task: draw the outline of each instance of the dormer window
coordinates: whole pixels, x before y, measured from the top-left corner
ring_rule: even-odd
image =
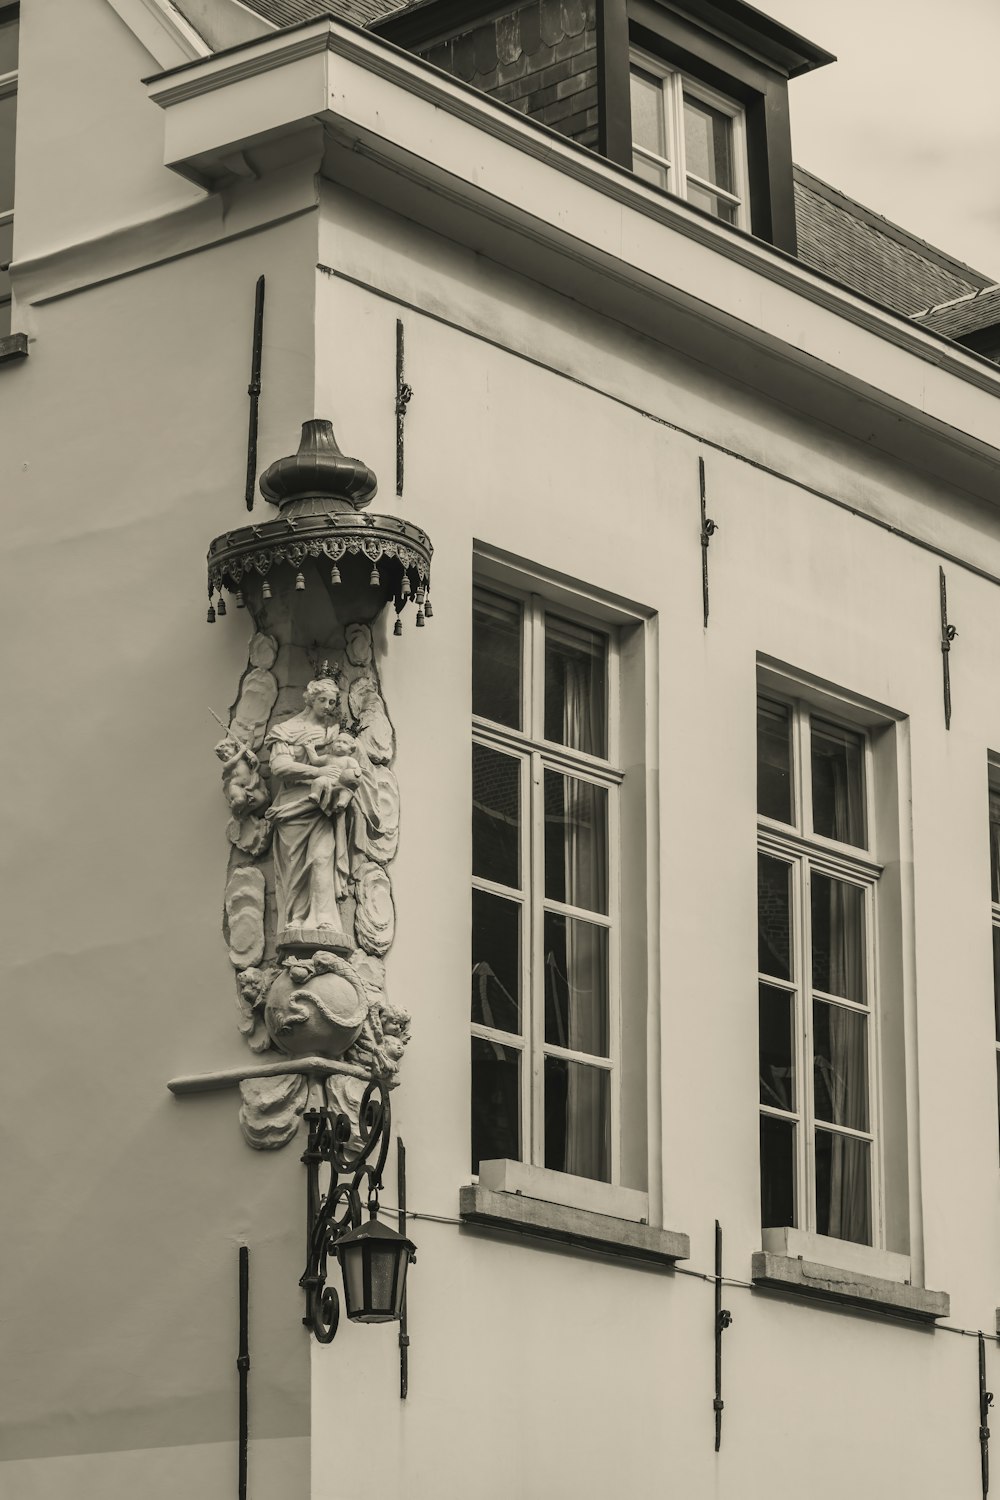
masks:
[[[631,61],[630,80],[633,169],[638,176],[683,198],[729,224],[749,229],[747,206],[747,154],[744,110],[739,104],[681,72],[645,54],[634,54]]]

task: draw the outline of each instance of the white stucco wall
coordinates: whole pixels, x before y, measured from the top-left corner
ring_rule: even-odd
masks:
[[[4,971],[9,1065],[5,1074],[4,1235],[3,1493],[7,1496],[168,1496],[236,1492],[237,1245],[251,1245],[251,1407],[260,1493],[308,1493],[308,1351],[300,1323],[301,1167],[248,1151],[239,1133],[235,1093],[175,1101],[166,1080],[243,1059],[221,921],[227,847],[210,708],[227,713],[246,657],[239,633],[208,635],[204,569],[206,542],[243,510],[251,334],[256,276],[268,278],[267,399],[261,410],[261,451],[274,452],[312,401],[312,278],[301,218],[277,230],[32,308],[36,336],[27,362],[0,369],[7,560],[3,604],[4,682],[11,713],[4,781]]]
[[[468,979],[470,574],[474,539],[658,611],[662,999],[663,1223],[691,1234],[690,1269],[711,1272],[715,1218],[724,1224],[726,1274],[746,1280],[759,1247],[755,962],[755,656],[764,654],[906,716],[912,770],[916,981],[911,1159],[920,1193],[911,1213],[914,1279],[951,1294],[951,1325],[993,1329],[998,1206],[986,805],[986,750],[1000,742],[1000,709],[985,685],[996,677],[1000,589],[948,563],[950,615],[962,632],[952,653],[953,729],[943,727],[937,557],[784,481],[627,409],[622,400],[894,522],[986,567],[997,558],[997,521],[987,509],[840,439],[822,421],[795,420],[739,382],[683,360],[448,244],[331,189],[324,224],[318,293],[318,382],[343,441],[391,481],[394,324],[404,319],[408,382],[405,498],[378,502],[425,525],[435,542],[433,626],[389,642],[382,680],[398,731],[403,827],[394,881],[400,918],[388,975],[412,1005],[416,1025],[394,1118],[406,1142],[411,1207],[453,1219],[469,1172]],[[389,1487],[438,1496],[599,1495],[620,1485],[751,1500],[783,1491],[825,1500],[846,1492],[930,1497],[974,1488],[978,1474],[976,1341],[733,1287],[725,1293],[735,1321],[725,1340],[723,1453],[713,1454],[712,1288],[707,1284],[419,1219],[409,1230],[421,1246],[410,1295],[410,1398],[398,1403],[394,1331],[347,1329],[333,1350],[314,1350],[314,1494],[332,1500],[363,1493],[367,1454],[346,1452],[318,1414],[334,1405],[345,1424],[378,1421],[381,1480]],[[697,456],[706,458],[709,512],[721,525],[711,547],[711,626],[702,630]],[[364,347],[370,357],[345,380],[339,349]]]
[[[243,1061],[220,922],[227,850],[209,705],[224,714],[245,664],[246,616],[205,626],[203,554],[211,536],[242,524],[250,334],[255,278],[267,275],[260,465],[293,449],[302,419],[332,416],[341,445],[377,469],[381,508],[424,525],[435,543],[433,624],[388,641],[381,676],[398,737],[403,836],[392,876],[399,921],[388,967],[390,996],[415,1016],[393,1118],[407,1146],[411,1208],[453,1220],[468,1172],[470,597],[474,539],[655,611],[659,672],[649,702],[659,759],[648,767],[651,829],[660,849],[660,1007],[650,1023],[651,1201],[667,1227],[691,1234],[690,1270],[710,1272],[715,1219],[724,1225],[727,1275],[745,1281],[759,1244],[754,919],[754,659],[765,654],[907,717],[912,795],[914,961],[910,1139],[914,1278],[951,1294],[953,1326],[993,1328],[999,1231],[985,756],[1000,744],[996,680],[1000,589],[949,562],[954,721],[942,726],[937,557],[807,492],[810,485],[1000,573],[1000,529],[986,505],[838,432],[828,407],[793,414],[767,384],[775,370],[683,356],[414,223],[341,188],[324,188],[319,219],[309,172],[274,173],[201,221],[182,211],[197,198],[162,169],[161,139],[139,110],[109,125],[107,184],[86,185],[99,129],[88,114],[67,193],[55,206],[35,180],[54,152],[25,23],[17,230],[32,255],[138,219],[123,243],[32,273],[29,361],[0,368],[0,449],[10,551],[1,606],[11,728],[4,795],[10,1147],[6,1158],[2,1490],[16,1499],[235,1492],[236,1246],[252,1245],[251,1494],[350,1500],[372,1489],[421,1497],[595,1496],[619,1489],[752,1500],[782,1492],[829,1500],[846,1492],[936,1500],[978,1484],[975,1341],[733,1287],[726,1292],[724,1449],[713,1455],[713,1288],[704,1282],[417,1217],[410,1303],[410,1397],[399,1403],[396,1330],[343,1327],[331,1349],[310,1345],[301,1326],[303,1179],[297,1147],[261,1156],[242,1144],[232,1092],[173,1101],[166,1079]],[[119,19],[91,0],[107,99],[122,101],[145,63]],[[406,330],[406,491],[393,497],[396,316]],[[702,630],[697,458],[706,458],[709,512],[721,526],[710,548],[712,623]],[[53,50],[48,107],[75,96],[71,65],[91,44],[71,29]]]

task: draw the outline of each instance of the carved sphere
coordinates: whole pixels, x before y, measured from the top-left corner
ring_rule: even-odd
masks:
[[[265,1008],[265,1024],[275,1046],[290,1057],[319,1056],[329,1058],[339,1058],[360,1035],[368,1010],[367,998],[359,981],[331,972],[318,973],[299,985],[287,970],[275,979],[268,992]]]

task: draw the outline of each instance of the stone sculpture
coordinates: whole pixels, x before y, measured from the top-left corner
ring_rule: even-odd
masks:
[[[393,1084],[409,1037],[410,1017],[387,1000],[384,957],[393,939],[395,916],[388,866],[396,854],[399,828],[398,786],[391,766],[396,743],[379,684],[370,627],[350,623],[340,643],[329,643],[327,660],[312,659],[303,690],[293,685],[298,658],[281,656],[275,638],[258,632],[250,643],[248,665],[224,740],[215,748],[222,763],[223,792],[233,815],[226,832],[232,846],[225,901],[227,950],[236,973],[238,1026],[256,1060],[241,1085],[240,1123],[247,1141],[258,1150],[279,1147],[292,1138],[305,1108],[324,1103],[354,1118],[367,1080],[375,1073]],[[300,692],[303,708],[289,714]],[[280,1072],[282,1058],[297,1071]]]

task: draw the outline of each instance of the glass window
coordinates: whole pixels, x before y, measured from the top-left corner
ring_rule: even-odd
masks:
[[[865,840],[865,736],[810,713],[805,704],[761,698],[758,703],[758,809],[760,814],[758,876],[760,1126],[762,1222],[765,1227],[797,1227],[857,1243],[872,1244],[876,1182],[871,1056],[875,979],[869,945],[878,879],[860,857],[826,850],[812,835],[863,848]],[[806,768],[812,795],[811,829],[799,826],[808,809],[797,811],[793,791]]]
[[[633,168],[636,175],[682,197],[725,222],[745,228],[749,227],[744,112],[739,105],[649,56],[636,53],[630,72]]]
[[[475,589],[474,604],[474,711],[489,723],[473,732],[473,930],[471,1019],[473,1036],[473,1163],[492,1154],[518,1157],[573,1174],[610,1181],[614,1172],[612,1123],[618,1085],[618,980],[612,961],[618,894],[611,884],[612,852],[617,836],[620,774],[608,762],[613,637],[607,630],[548,611],[540,599],[515,600],[491,589]],[[532,705],[522,724],[521,701]],[[518,1110],[516,1142],[510,1116]]]
[[[863,848],[866,844],[865,825],[864,740],[858,733],[813,718],[811,722],[811,777],[813,812],[813,831],[818,835]]]
[[[521,728],[521,606],[518,601],[504,598],[478,587],[474,592],[473,611],[473,713],[512,728]]]

